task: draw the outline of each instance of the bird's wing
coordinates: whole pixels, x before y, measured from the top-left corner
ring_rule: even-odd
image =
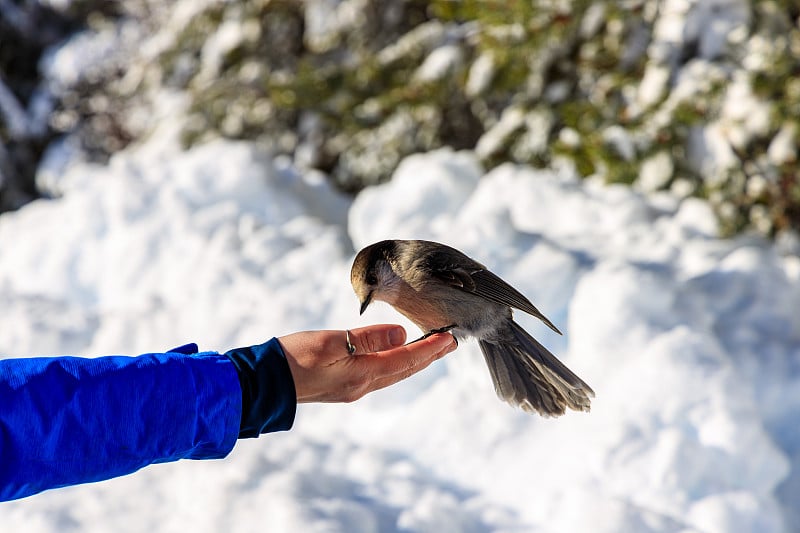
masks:
[[[558,328],[546,317],[522,294],[495,274],[488,270],[484,269],[470,273],[474,284],[474,288],[473,292],[478,295],[501,304],[507,305],[535,316],[541,320],[556,333],[561,334]]]
[[[466,269],[457,267],[449,267],[451,268],[432,269],[431,272],[434,277],[446,284],[465,291],[474,293],[476,289],[476,286],[470,271]]]
[[[454,287],[469,292],[500,304],[516,308],[540,319],[555,332],[561,334],[558,328],[546,317],[522,294],[495,274],[476,263],[474,270],[460,267],[454,267],[442,264],[438,265],[428,262],[433,274],[437,279]]]

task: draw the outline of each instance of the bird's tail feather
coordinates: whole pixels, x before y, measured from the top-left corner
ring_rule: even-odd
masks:
[[[544,416],[556,416],[564,414],[566,408],[581,411],[590,411],[590,399],[595,395],[592,389],[519,325],[511,321],[512,338],[497,342],[481,340],[479,344],[486,360],[498,396],[503,400],[528,412],[537,412]]]

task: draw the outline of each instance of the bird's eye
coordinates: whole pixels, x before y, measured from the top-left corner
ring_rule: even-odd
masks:
[[[377,276],[373,273],[371,273],[366,276],[366,283],[369,285],[376,285],[377,283]]]

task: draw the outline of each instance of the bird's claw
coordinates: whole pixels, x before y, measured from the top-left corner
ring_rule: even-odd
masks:
[[[448,332],[458,327],[458,324],[453,324],[439,328],[433,329],[428,332],[419,338],[414,340],[409,343],[410,344],[423,340],[435,334]],[[458,346],[458,341],[454,335],[453,338]]]

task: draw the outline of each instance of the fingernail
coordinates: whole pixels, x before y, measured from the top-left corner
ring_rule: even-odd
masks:
[[[394,328],[389,331],[388,336],[390,344],[393,346],[398,346],[402,345],[405,341],[405,331],[401,328]]]

